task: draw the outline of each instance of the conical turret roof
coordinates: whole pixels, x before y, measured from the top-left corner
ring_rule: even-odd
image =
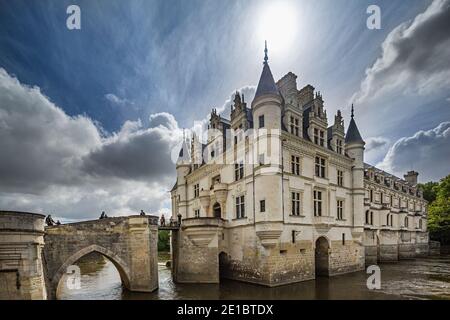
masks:
[[[265,56],[264,60],[262,73],[259,81],[255,95],[255,99],[256,98],[263,95],[272,94],[279,95],[279,92],[276,85],[272,74],[268,63],[267,48],[267,44],[266,42],[265,52]]]
[[[355,121],[354,118],[354,111],[353,106],[352,104],[351,119],[345,138],[345,142],[346,144],[353,143],[365,143],[361,136]]]

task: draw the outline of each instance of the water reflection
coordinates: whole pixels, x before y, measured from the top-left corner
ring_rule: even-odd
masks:
[[[382,290],[368,290],[366,286],[367,274],[363,271],[330,278],[323,278],[280,287],[270,288],[224,279],[220,285],[206,284],[173,284],[170,271],[164,263],[169,259],[168,255],[160,255],[159,270],[159,289],[152,293],[140,293],[130,292],[122,288],[120,277],[118,272],[110,261],[98,254],[92,254],[78,261],[82,275],[81,282],[82,288],[78,290],[70,290],[62,284],[59,299],[133,299],[137,300],[174,299],[337,299],[450,299],[450,256],[430,257],[380,265]]]

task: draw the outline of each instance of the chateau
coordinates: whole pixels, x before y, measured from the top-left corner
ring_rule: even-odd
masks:
[[[352,105],[351,119],[346,132],[340,110],[329,123],[321,94],[310,85],[297,89],[296,75],[290,72],[275,83],[269,66],[266,47],[262,72],[253,101],[248,105],[243,95],[236,93],[231,110],[230,120],[223,118],[213,109],[208,129],[207,143],[203,144],[195,134],[190,142],[184,141],[176,166],[177,180],[171,192],[173,217],[182,216],[182,228],[172,236],[173,272],[176,282],[218,283],[221,277],[272,286],[313,279],[320,275],[331,276],[361,270],[367,265],[428,254],[426,203],[417,184],[418,173],[410,171],[401,179],[364,163],[365,143],[358,129]]]

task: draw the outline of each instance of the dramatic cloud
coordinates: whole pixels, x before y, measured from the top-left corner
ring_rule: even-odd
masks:
[[[419,131],[412,136],[399,139],[388,151],[383,161],[377,165],[382,169],[395,174],[401,176],[409,170],[413,169],[419,172],[419,178],[423,183],[432,180],[437,181],[450,173],[450,122],[444,122],[435,128],[427,131]]]
[[[385,146],[389,143],[389,140],[385,138],[381,137],[373,137],[367,139],[365,149],[366,147],[366,152],[373,151],[380,149]]]
[[[366,70],[366,76],[361,85],[360,91],[355,94],[352,99],[358,103],[370,100],[389,93],[397,93],[426,95],[450,87],[450,31],[450,0],[434,0],[428,8],[411,22],[405,22],[394,29],[387,37],[382,46],[382,54],[370,68]]]
[[[70,117],[52,103],[40,92],[39,88],[24,86],[15,78],[10,77],[5,70],[0,68],[0,149],[2,153],[0,160],[0,190],[17,191],[35,193],[40,192],[51,184],[69,185],[78,183],[80,174],[78,169],[80,158],[94,148],[101,145],[101,138],[98,130],[92,121],[84,116]]]
[[[144,128],[140,120],[125,122],[119,132],[106,135],[102,134],[102,129],[92,120],[84,116],[71,117],[45,97],[39,88],[26,86],[0,68],[0,148],[2,152],[0,159],[0,208],[5,209],[50,212],[59,217],[83,218],[96,217],[101,210],[107,210],[112,214],[128,214],[142,209],[153,212],[167,209],[169,205],[169,190],[175,179],[175,170],[170,156],[173,149],[179,141],[182,134],[174,117],[166,112],[150,115],[150,128]]]

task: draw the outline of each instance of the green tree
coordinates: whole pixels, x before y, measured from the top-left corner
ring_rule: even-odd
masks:
[[[158,251],[169,251],[170,249],[170,242],[169,244],[170,239],[170,235],[168,230],[159,230],[158,233]]]
[[[440,180],[440,183],[432,188],[432,189],[435,194],[435,200],[429,204],[428,211],[428,226],[430,234],[431,239],[440,241],[442,245],[443,244],[450,244],[450,175]]]
[[[439,183],[437,182],[432,182],[432,181],[424,184],[420,184],[421,189],[422,187],[424,199],[431,203],[436,200],[436,192],[435,188],[439,186]]]

